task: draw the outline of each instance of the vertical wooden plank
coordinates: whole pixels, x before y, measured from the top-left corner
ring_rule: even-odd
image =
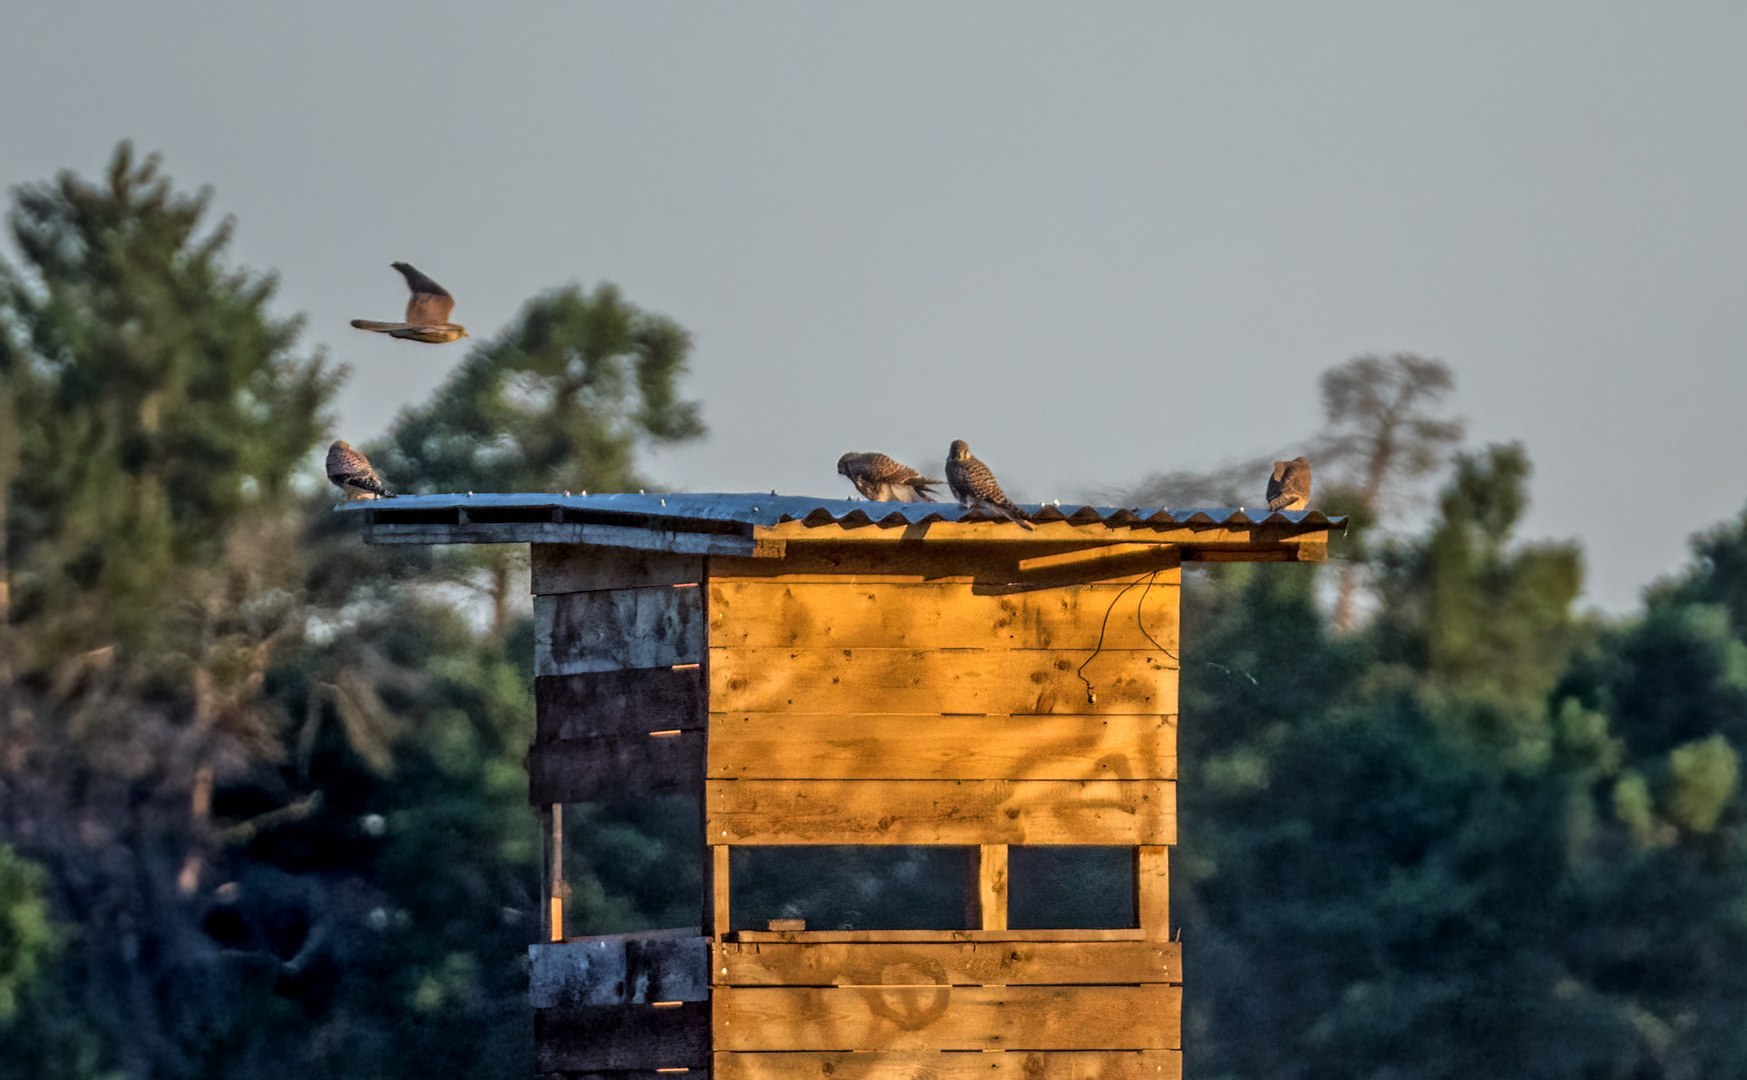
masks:
[[[547,804],[540,807],[544,853],[544,871],[542,915],[542,937],[549,942],[562,941],[564,936],[563,907],[564,882],[562,864],[563,853],[562,832],[562,804]]]
[[[984,930],[1006,930],[1008,926],[1008,846],[1001,844],[986,844],[980,846],[978,891],[980,914],[980,928]]]
[[[729,931],[729,899],[730,895],[729,862],[730,847],[723,845],[712,847],[711,883],[713,896],[711,916],[709,925],[716,940],[720,942]]]
[[[1137,869],[1136,876],[1138,922],[1148,941],[1168,941],[1170,932],[1169,885],[1169,848],[1161,845],[1141,845],[1136,848]]]

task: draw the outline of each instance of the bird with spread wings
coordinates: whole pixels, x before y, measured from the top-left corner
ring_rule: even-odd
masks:
[[[350,325],[356,328],[386,334],[396,338],[428,343],[448,343],[467,336],[465,328],[449,321],[455,300],[449,292],[408,263],[394,262],[391,266],[402,274],[411,292],[402,323],[389,323],[358,319],[352,320]]]

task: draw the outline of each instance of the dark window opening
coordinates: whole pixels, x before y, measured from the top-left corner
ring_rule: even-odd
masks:
[[[1133,847],[1081,846],[1013,846],[1008,849],[1008,926],[1013,929],[1116,929],[1138,927],[1136,851]]]
[[[804,920],[806,930],[968,930],[977,864],[978,848],[949,846],[825,845],[819,846],[735,846],[730,853],[730,921],[733,930],[766,930],[772,920]]]

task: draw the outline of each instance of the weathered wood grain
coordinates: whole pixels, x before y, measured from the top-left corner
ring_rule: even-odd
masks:
[[[711,713],[708,769],[710,777],[731,779],[1175,779],[1177,770],[1177,717],[1139,714],[950,715],[765,713]]]
[[[1167,942],[1170,935],[1170,894],[1169,847],[1146,845],[1137,848],[1136,857],[1137,921],[1150,942]]]
[[[979,847],[975,894],[977,911],[973,924],[986,931],[999,931],[1008,929],[1008,846],[1003,844],[984,844]]]
[[[1105,651],[1088,660],[1090,653],[1034,650],[975,650],[722,648],[710,650],[709,676],[711,711],[843,713],[959,713],[992,714],[1075,713],[1176,714],[1178,681],[1176,658],[1157,650]]]
[[[998,1053],[922,1051],[840,1052],[721,1052],[714,1055],[712,1080],[976,1080],[1182,1080],[1181,1050],[1113,1051],[1013,1051]]]
[[[590,801],[618,796],[678,792],[700,792],[704,778],[705,734],[699,731],[683,731],[675,735],[653,736],[647,733],[534,743],[527,757],[531,805]]]
[[[803,582],[876,583],[962,582],[997,591],[1101,582],[1129,583],[1157,572],[1157,585],[1177,585],[1180,559],[1174,546],[1119,544],[1070,540],[1045,542],[1032,545],[959,543],[941,545],[910,541],[878,545],[826,542],[788,544],[783,560],[772,560],[711,556],[708,561],[709,580],[754,579]]]
[[[1145,932],[1137,928],[1038,929],[1011,929],[995,931],[977,929],[772,931],[746,929],[735,931],[722,939],[748,943],[780,942],[785,943],[853,943],[1034,942],[1145,941]],[[717,846],[713,851],[722,852],[732,849]]]
[[[827,986],[900,984],[1003,985],[1180,983],[1180,945],[1171,942],[1079,941],[1075,942],[977,942],[874,943],[718,942],[711,977],[714,984],[738,986]]]
[[[794,781],[708,780],[705,793],[707,842],[711,844],[950,844],[1156,845],[1176,842],[1176,783],[1152,780],[1028,781]]]
[[[706,723],[706,697],[701,666],[680,668],[666,666],[536,677],[535,682],[537,741],[586,738],[595,736],[641,734],[653,730],[702,730]]]
[[[701,662],[704,644],[704,600],[701,587],[655,587],[567,593],[534,597],[536,676],[549,676]]]
[[[685,583],[701,583],[704,579],[704,557],[700,555],[595,546],[535,543],[531,547],[531,592],[536,595],[644,586],[667,586]]]
[[[1102,647],[1109,650],[1161,648],[1177,651],[1179,587],[1175,584],[1084,585],[1001,593],[978,592],[965,583],[833,583],[749,580],[710,582],[710,646],[715,647],[912,648],[919,649],[971,648],[1093,650]]]
[[[713,1003],[713,1043],[718,1051],[825,1050],[1029,1050],[1178,1049],[1179,1043],[1181,987],[1154,984],[1133,986],[883,986],[835,988],[715,987]]]
[[[701,936],[640,938],[619,936],[529,946],[531,964],[529,1002],[536,1008],[572,1006],[709,1000],[710,940]]]
[[[564,1006],[534,1010],[536,1067],[541,1072],[671,1068],[706,1068],[710,1063],[711,1039],[711,1003],[706,1001],[663,1007],[639,1004]]]

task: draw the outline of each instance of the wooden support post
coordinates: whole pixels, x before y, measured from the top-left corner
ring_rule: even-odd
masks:
[[[1137,912],[1139,925],[1148,941],[1169,941],[1170,930],[1168,847],[1160,845],[1143,845],[1136,848],[1136,864]]]
[[[564,920],[563,913],[565,886],[563,867],[562,804],[544,804],[540,809],[544,848],[542,923],[542,937],[549,942],[562,942],[564,935]]]
[[[1002,844],[980,845],[978,884],[979,930],[1006,930],[1008,926],[1008,846]]]
[[[730,879],[729,875],[730,847],[724,845],[711,847],[712,863],[710,869],[712,900],[709,925],[716,941],[721,942],[729,932],[730,922],[729,902],[730,896]]]

